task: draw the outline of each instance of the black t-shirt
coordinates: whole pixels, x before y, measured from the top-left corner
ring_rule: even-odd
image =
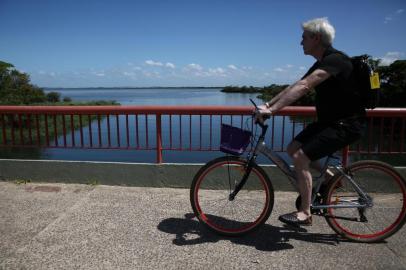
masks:
[[[354,95],[354,83],[351,75],[353,67],[351,63],[351,59],[345,54],[330,47],[325,52],[321,61],[316,62],[303,77],[304,78],[317,69],[321,69],[329,73],[330,77],[317,86],[315,87],[316,93],[316,108],[318,120],[320,122],[333,122],[342,119],[354,116],[361,116],[365,115],[365,110],[358,104],[357,99]]]

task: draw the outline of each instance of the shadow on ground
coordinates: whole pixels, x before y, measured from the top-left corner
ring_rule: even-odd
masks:
[[[181,246],[186,245],[193,245],[211,242],[215,243],[221,240],[228,240],[236,244],[250,246],[252,246],[259,250],[266,251],[276,251],[295,248],[288,242],[292,239],[314,243],[318,243],[330,245],[335,245],[344,240],[335,234],[329,234],[309,233],[305,228],[296,228],[288,226],[282,227],[278,227],[267,224],[264,225],[254,232],[241,237],[229,237],[218,235],[202,226],[194,217],[194,214],[189,213],[185,214],[185,218],[169,218],[162,221],[158,226],[159,230],[167,233],[176,235],[173,244]]]

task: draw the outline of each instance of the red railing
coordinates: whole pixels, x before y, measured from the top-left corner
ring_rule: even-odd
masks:
[[[226,122],[236,126],[254,128],[251,119],[252,107],[242,106],[221,107],[217,106],[0,106],[0,147],[30,147],[104,149],[149,150],[156,151],[158,164],[163,162],[162,151],[218,151],[219,133],[220,123]],[[344,151],[344,163],[349,154],[355,153],[366,154],[405,154],[406,114],[406,109],[396,108],[378,108],[368,111],[368,133],[364,140]],[[267,140],[275,151],[285,151],[288,143],[304,126],[315,118],[315,107],[287,107],[276,115],[270,123],[270,129]]]

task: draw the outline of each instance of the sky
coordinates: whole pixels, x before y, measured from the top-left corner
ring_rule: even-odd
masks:
[[[30,74],[31,83],[41,87],[125,87],[182,86],[210,86],[241,85],[263,86],[273,84],[290,84],[299,79],[316,60],[310,56],[305,56],[301,47],[302,23],[314,18],[327,17],[337,31],[333,46],[351,55],[367,54],[382,60],[382,64],[387,65],[398,59],[406,59],[406,0],[357,0],[325,1],[311,0],[301,1],[279,0],[131,0],[110,0],[0,0],[0,60],[13,64],[17,70]]]

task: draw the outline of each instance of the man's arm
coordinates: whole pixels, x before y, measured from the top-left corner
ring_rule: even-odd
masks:
[[[276,112],[280,110],[284,107],[290,105],[308,92],[313,88],[321,83],[330,77],[329,73],[321,69],[317,69],[306,77],[289,86],[271,100],[271,102],[268,107],[264,105],[260,106],[260,110],[265,114],[268,114]]]
[[[285,88],[285,89],[281,91],[269,101],[267,102],[268,104],[268,106],[272,106],[274,104],[285,94],[286,94],[293,85],[291,85]]]

